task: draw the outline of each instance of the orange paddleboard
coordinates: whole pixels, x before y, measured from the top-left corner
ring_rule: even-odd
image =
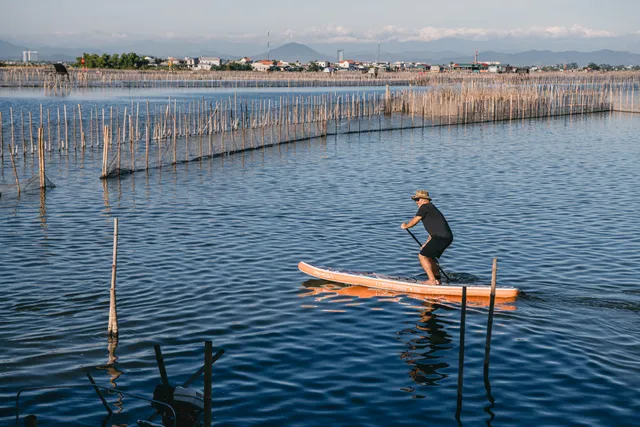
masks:
[[[344,270],[338,270],[326,267],[317,267],[301,261],[298,265],[299,270],[311,276],[330,281],[341,283],[395,291],[398,292],[430,295],[461,296],[462,294],[463,285],[454,286],[450,285],[427,285],[420,283],[417,279],[387,276],[375,273],[367,273]],[[467,289],[467,296],[482,296],[486,297],[490,296],[490,286],[484,286],[464,285]],[[520,291],[515,288],[500,288],[496,287],[496,298],[514,298]]]

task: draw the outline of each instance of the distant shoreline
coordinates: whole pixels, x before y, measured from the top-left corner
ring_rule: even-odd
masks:
[[[434,72],[380,72],[377,76],[356,71],[348,71],[332,73],[320,72],[271,72],[249,71],[181,71],[92,69],[84,71],[79,69],[70,68],[67,75],[55,73],[52,67],[0,67],[0,87],[9,88],[41,88],[55,90],[64,90],[80,88],[114,88],[123,89],[176,88],[235,88],[308,87],[417,86],[431,86],[493,81],[500,84],[513,84],[520,85],[527,82],[534,84],[555,82],[559,83],[581,81],[602,83],[607,82],[640,81],[640,71],[582,72],[535,72],[523,74],[519,73],[477,73],[460,71]]]

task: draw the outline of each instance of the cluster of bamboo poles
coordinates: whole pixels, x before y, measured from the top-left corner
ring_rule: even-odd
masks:
[[[40,126],[37,130],[37,136],[38,170],[39,184],[38,188],[45,189],[47,185],[45,165],[45,147],[44,129]],[[16,156],[13,149],[9,149],[12,169],[17,193],[19,196],[22,190],[16,166]],[[28,180],[33,182],[33,179]],[[1,113],[0,115],[0,121],[1,119]]]
[[[217,104],[195,101],[179,111],[175,100],[151,119],[148,109],[145,130],[145,165],[136,166],[136,152],[140,147],[137,128],[139,120],[129,115],[129,138],[126,134],[126,115],[124,120],[122,139],[118,135],[117,150],[109,157],[109,147],[104,147],[102,177],[110,176],[112,171],[122,171],[123,153],[121,142],[128,141],[126,170],[149,169],[149,148],[152,139],[158,141],[158,149],[169,140],[174,154],[164,162],[171,163],[289,142],[303,138],[367,131],[388,130],[420,127],[591,113],[611,110],[611,92],[584,87],[560,88],[550,86],[530,87],[518,90],[506,87],[491,88],[463,87],[456,90],[446,88],[430,91],[415,91],[411,89],[393,92],[387,88],[386,93],[350,94],[334,97],[326,94],[313,97],[299,97],[281,98],[274,109],[268,101],[240,102],[240,108],[230,99]],[[199,150],[189,150],[189,137],[208,135],[208,149],[203,148],[201,138]],[[183,138],[182,149],[179,157],[177,136]],[[112,139],[105,139],[105,145],[113,145]],[[225,148],[225,133],[229,133],[227,146]],[[104,134],[109,135],[110,130],[105,125]],[[211,135],[219,135],[215,144]],[[265,128],[270,135],[265,138]],[[312,134],[310,128],[316,126]]]
[[[614,96],[611,88],[577,85],[560,87],[553,85],[541,85],[520,87],[506,86],[491,87],[474,85],[470,86],[462,84],[459,88],[444,87],[428,92],[414,94],[411,89],[399,91],[400,96],[394,96],[386,106],[388,110],[410,113],[413,121],[416,115],[429,120],[431,124],[454,124],[555,116],[607,111],[612,109]]]
[[[102,178],[124,170],[132,171],[192,160],[208,156],[224,154],[320,136],[365,132],[566,115],[615,110],[625,99],[633,101],[635,90],[634,85],[620,86],[616,92],[610,84],[541,84],[519,86],[484,84],[478,80],[469,84],[438,86],[429,89],[409,87],[403,90],[381,92],[282,96],[274,99],[242,100],[236,96],[213,103],[203,99],[184,102],[169,99],[167,103],[133,104],[129,107],[61,106],[52,111],[41,106],[38,118],[30,111],[17,114],[10,108],[8,127],[0,114],[0,157],[4,156],[5,128],[10,135],[7,139],[10,157],[56,150],[62,152],[97,147],[103,148]],[[37,126],[39,150],[34,142],[34,124]],[[150,164],[150,150],[156,154]],[[201,139],[208,136],[208,147]],[[197,142],[197,148],[189,147]]]

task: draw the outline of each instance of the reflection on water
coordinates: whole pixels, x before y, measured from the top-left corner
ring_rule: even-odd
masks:
[[[41,188],[40,191],[40,208],[39,215],[41,226],[45,229],[47,228],[46,215],[46,188]]]
[[[320,279],[309,279],[302,283],[304,292],[299,295],[303,298],[313,298],[315,305],[303,304],[306,308],[318,308],[320,304],[323,311],[336,312],[346,312],[349,307],[361,305],[358,300],[375,298],[383,302],[395,302],[416,309],[419,317],[414,326],[402,329],[397,334],[406,345],[406,350],[400,353],[400,359],[410,366],[409,376],[418,386],[439,386],[450,375],[445,372],[452,365],[446,360],[456,360],[457,354],[446,354],[455,347],[452,344],[453,338],[438,312],[448,312],[457,310],[462,301],[461,297],[440,296],[433,298],[423,295],[397,292],[359,286],[344,285]],[[467,297],[467,308],[488,308],[491,299],[483,297]],[[497,300],[496,310],[515,311],[515,298]],[[490,391],[490,384],[488,375],[484,377],[489,399],[493,404],[493,398]],[[406,387],[402,390],[412,393],[416,391],[415,387]],[[414,398],[425,398],[420,394],[415,394]],[[334,308],[334,304],[345,308]],[[324,308],[330,303],[332,308]]]
[[[108,359],[106,364],[96,366],[96,369],[106,371],[109,376],[109,382],[114,389],[118,387],[116,380],[124,373],[117,368],[117,362],[118,358],[115,353],[118,345],[118,338],[109,338],[108,343]],[[113,405],[116,409],[113,414],[120,414],[123,410],[123,395],[116,392],[117,398]]]
[[[401,359],[413,367],[408,374],[417,384],[431,386],[438,385],[438,382],[448,377],[446,373],[441,372],[450,366],[443,353],[452,348],[451,344],[452,338],[440,321],[436,312],[439,308],[437,304],[426,302],[422,304],[424,308],[419,314],[420,318],[414,328],[407,328],[399,332],[399,336],[405,336],[410,339],[406,342],[407,350],[401,354]]]
[[[426,302],[420,306],[426,306],[427,302],[439,307],[459,305],[462,301],[462,296],[431,296],[422,294],[404,293],[381,289],[358,286],[345,285],[320,279],[309,279],[301,284],[308,292],[300,295],[304,297],[317,296],[316,301],[327,300],[328,302],[339,303],[347,301],[356,301],[352,299],[346,300],[334,297],[339,296],[345,296],[358,299],[381,298],[385,301],[391,301],[400,302],[406,299],[416,300]],[[516,310],[516,297],[502,298],[496,300],[495,310]],[[476,296],[467,296],[467,307],[489,307],[490,301],[490,297]]]

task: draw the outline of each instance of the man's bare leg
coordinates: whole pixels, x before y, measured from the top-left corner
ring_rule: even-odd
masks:
[[[438,260],[436,259],[432,259],[433,263],[433,269],[435,278],[439,283],[440,285],[441,281],[441,274]]]
[[[419,258],[421,265],[428,276],[429,280],[424,284],[435,285],[439,285],[440,281],[436,277],[435,272],[437,268],[435,261],[420,254],[419,253]]]

